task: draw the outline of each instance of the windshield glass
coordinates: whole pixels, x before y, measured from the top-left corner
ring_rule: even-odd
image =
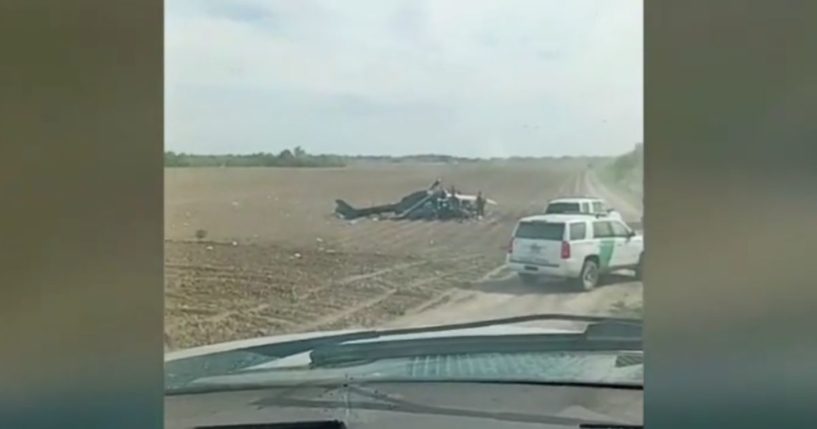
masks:
[[[638,1],[575,0],[567,1],[482,0],[474,3],[458,1],[332,0],[170,0],[166,1],[165,213],[165,345],[169,363],[192,358],[208,369],[195,377],[231,374],[238,368],[299,358],[313,347],[312,338],[362,331],[427,327],[541,313],[641,318],[642,310],[641,262],[643,253],[642,208],[642,3]],[[516,359],[497,346],[495,352],[436,361],[441,365],[495,365],[529,362],[531,370],[498,370],[496,378],[543,377],[606,381],[616,349],[592,356],[575,350],[527,352]],[[592,222],[605,216],[551,216],[560,222],[520,222],[547,213],[578,213],[581,204],[555,201],[605,201],[637,235],[619,241],[609,225]],[[375,362],[350,363],[343,369],[302,367],[299,375],[374,371]],[[403,371],[420,357],[388,358]],[[261,352],[236,350],[270,343],[288,345]],[[470,333],[494,348],[484,329]],[[563,328],[564,322],[548,321],[540,329]],[[558,374],[538,370],[555,361]],[[168,365],[168,379],[178,376],[178,366]],[[265,380],[283,377],[284,371],[272,371]],[[478,377],[467,370],[456,377]],[[565,231],[574,222],[586,223]]]
[[[554,214],[565,213],[576,213],[580,212],[580,203],[575,203],[557,202],[549,204],[546,210],[546,213]]]
[[[521,222],[518,227],[515,236],[516,238],[527,239],[534,239],[560,241],[564,238],[565,223],[541,222],[530,221],[532,222]]]

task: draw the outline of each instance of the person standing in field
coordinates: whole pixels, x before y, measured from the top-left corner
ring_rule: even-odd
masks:
[[[486,202],[481,191],[478,191],[476,199],[476,203],[477,215],[480,218],[484,216],[484,211]]]

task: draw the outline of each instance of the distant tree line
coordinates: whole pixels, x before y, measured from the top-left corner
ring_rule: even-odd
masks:
[[[234,154],[210,155],[183,153],[168,151],[164,153],[164,163],[166,167],[343,167],[350,164],[369,162],[397,164],[404,163],[435,163],[439,164],[474,163],[482,161],[521,161],[554,160],[596,160],[596,157],[579,157],[563,156],[558,158],[552,157],[526,157],[492,158],[487,159],[437,154],[422,154],[395,156],[383,155],[330,155],[324,154],[318,155],[308,154],[301,146],[291,149],[286,149],[277,154],[262,152],[250,154]]]
[[[167,151],[164,155],[164,163],[166,167],[344,167],[350,163],[365,162],[406,163],[451,163],[478,162],[478,158],[457,157],[448,155],[426,154],[399,156],[357,155],[348,156],[334,155],[315,155],[309,154],[299,146],[291,150],[287,149],[277,154],[271,153],[209,155],[182,153]]]
[[[164,163],[166,167],[342,167],[346,165],[343,157],[331,155],[315,155],[309,154],[299,146],[291,150],[287,149],[277,154],[260,152],[251,154],[239,154],[209,155],[178,153],[168,150],[164,155]]]
[[[387,155],[357,155],[345,157],[350,161],[380,162],[395,163],[454,163],[477,162],[481,160],[479,158],[457,157],[458,156],[435,154],[417,154],[415,155],[389,156]]]

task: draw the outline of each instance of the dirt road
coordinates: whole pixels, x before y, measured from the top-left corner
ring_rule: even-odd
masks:
[[[643,285],[628,275],[612,275],[601,285],[591,292],[578,292],[561,282],[544,282],[534,285],[523,284],[513,273],[506,272],[501,265],[473,284],[470,290],[457,289],[441,296],[435,301],[391,322],[390,327],[402,327],[457,323],[538,313],[562,313],[592,315],[621,315],[622,311],[641,306],[643,294]],[[603,197],[621,212],[625,220],[632,221],[641,217],[641,208],[626,195],[620,195],[604,186],[591,172],[578,173],[563,184],[559,191],[560,195],[591,195]]]
[[[389,323],[389,327],[423,326],[450,323],[457,323],[538,313],[557,313],[587,315],[621,315],[619,310],[639,305],[642,299],[642,285],[623,275],[612,277],[604,284],[591,292],[577,292],[562,283],[545,283],[534,285],[523,285],[515,276],[507,275],[498,278],[485,280],[475,283],[470,290],[455,290],[439,298],[439,304],[431,303],[425,307]]]

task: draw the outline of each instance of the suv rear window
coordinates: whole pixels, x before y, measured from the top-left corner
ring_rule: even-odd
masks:
[[[547,206],[546,213],[550,214],[569,213],[575,213],[580,212],[580,207],[579,203],[555,202],[557,203],[552,203]]]
[[[525,239],[535,239],[559,241],[563,239],[564,235],[565,223],[559,223],[530,221],[528,222],[522,222],[518,225],[515,237]]]
[[[586,238],[586,224],[582,222],[580,223],[576,223],[570,224],[570,240],[573,241],[578,240],[582,240]]]

